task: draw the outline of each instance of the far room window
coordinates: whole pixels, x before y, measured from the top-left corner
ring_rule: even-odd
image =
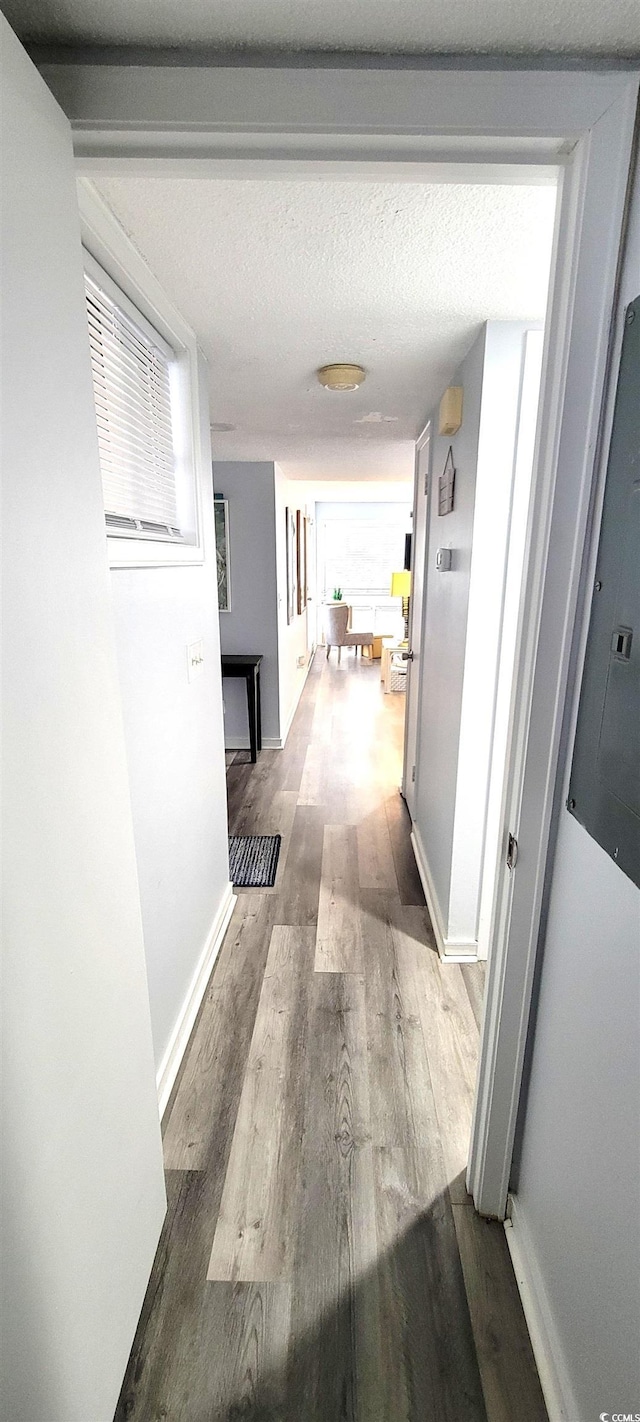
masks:
[[[335,588],[341,590],[343,599],[351,608],[351,627],[353,631],[370,630],[377,635],[402,636],[402,618],[399,600],[391,596],[391,574],[404,567],[405,537],[410,515],[409,503],[363,503],[318,503],[317,560],[320,597],[323,603],[332,600]]]
[[[349,518],[328,520],[325,531],[323,567],[324,597],[330,597],[335,586],[341,588],[346,598],[384,599],[389,597],[391,572],[404,566],[404,539],[408,515],[404,513],[398,523],[388,511],[384,510],[385,522],[361,521]]]
[[[188,364],[178,342],[174,347],[88,254],[85,266],[85,288],[99,452],[107,530],[112,536],[186,543],[195,542],[193,462],[190,458]]]

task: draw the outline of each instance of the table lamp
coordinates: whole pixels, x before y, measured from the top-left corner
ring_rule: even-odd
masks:
[[[400,597],[402,600],[402,608],[404,623],[404,642],[408,644],[409,601],[411,590],[411,572],[408,570],[397,571],[392,573],[390,594],[394,597]]]

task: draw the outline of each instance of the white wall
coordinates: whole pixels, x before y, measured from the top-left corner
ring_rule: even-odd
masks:
[[[198,566],[112,569],[111,580],[145,945],[156,1068],[160,1072],[187,1000],[193,976],[229,891],[226,789],[211,479],[206,366],[200,358],[200,377],[202,502],[204,563]],[[187,645],[202,638],[204,645],[204,670],[190,683],[187,674]]]
[[[4,878],[3,1123],[2,1416],[14,1422],[111,1422],[166,1206],[130,800],[112,618],[87,334],[73,156],[69,125],[1,17],[2,48],[3,267],[2,288],[4,360],[3,461]]]
[[[503,602],[510,535],[517,532],[519,560],[522,566],[523,542],[532,469],[533,445],[528,446],[528,466],[520,470],[520,482],[524,484],[524,527],[517,531],[510,525],[521,405],[522,380],[528,335],[542,342],[542,332],[532,332],[525,323],[489,321],[486,330],[468,601],[468,606],[457,769],[447,933],[450,945],[477,944],[478,924],[498,672],[503,620]],[[538,381],[531,394],[534,406],[534,430],[539,396],[539,364]],[[504,760],[507,746],[503,743],[498,750]],[[433,548],[428,549],[433,564]]]
[[[456,796],[460,720],[462,701],[481,399],[486,332],[484,328],[450,383],[464,388],[463,424],[454,438],[438,436],[437,409],[432,416],[432,463],[422,648],[422,691],[420,701],[419,753],[416,774],[415,819],[445,933],[447,927]],[[449,444],[453,447],[456,474],[454,511],[442,518],[437,513],[437,479],[445,464]],[[452,572],[436,572],[435,555],[438,545],[454,548]]]
[[[213,462],[214,492],[224,495],[229,504],[229,539],[231,611],[220,613],[220,645],[223,653],[262,653],[261,676],[261,699],[263,744],[278,745],[280,736],[275,499],[275,476],[273,462]],[[249,747],[247,702],[244,680],[224,682],[225,745],[231,748]]]
[[[516,1217],[527,1265],[547,1327],[553,1367],[571,1422],[589,1422],[603,1411],[637,1412],[640,1406],[640,1356],[637,1343],[640,1314],[640,1176],[638,1154],[640,1083],[640,892],[565,809],[573,734],[572,728],[562,790],[520,1160],[517,1178]],[[618,316],[619,330],[624,307],[640,290],[640,178],[637,174]],[[581,632],[583,648],[589,615],[585,611]],[[572,720],[574,727],[579,689],[576,684]]]
[[[497,866],[503,853],[503,802],[507,772],[515,662],[525,566],[525,553],[533,488],[532,477],[540,395],[544,337],[543,328],[526,332],[508,534],[508,545],[505,566],[502,617],[493,713],[493,728],[486,813],[477,931],[478,957],[487,961],[491,942]]]
[[[432,463],[423,630],[422,679],[415,819],[421,859],[428,873],[431,903],[445,950],[476,953],[478,942],[478,927],[506,573],[521,411],[521,392],[528,336],[535,334],[527,323],[489,321],[451,383],[463,385],[463,423],[455,437],[437,436],[438,411],[433,411]],[[451,444],[456,471],[454,512],[440,518],[438,511],[438,480]],[[452,549],[452,571],[436,571],[436,552],[439,547]],[[520,483],[525,485],[524,519],[531,471],[532,445],[527,443],[528,468],[520,470]],[[537,409],[537,387],[531,397]]]
[[[299,496],[310,506],[318,502],[333,503],[406,503],[410,508],[412,503],[413,485],[411,481],[343,480],[339,481],[331,480],[299,481],[290,481],[299,492]]]

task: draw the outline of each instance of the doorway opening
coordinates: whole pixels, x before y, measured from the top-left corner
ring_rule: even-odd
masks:
[[[547,167],[535,173],[523,167],[514,181],[455,180],[450,170],[443,181],[395,181],[241,180],[93,176],[92,187],[132,237],[164,290],[188,320],[208,358],[221,646],[224,662],[259,658],[256,676],[224,676],[223,689],[230,817],[237,818],[231,785],[249,783],[244,768],[285,749],[317,646],[328,643],[325,623],[333,602],[347,603],[346,638],[374,661],[384,697],[396,698],[392,725],[404,735],[404,757],[397,781],[409,810],[412,841],[440,955],[465,961],[487,957],[480,907],[491,899],[491,864],[500,828],[506,745],[503,722],[510,699],[539,388],[527,373],[533,343],[541,349],[556,209],[558,170]],[[346,396],[325,391],[314,371],[351,339],[367,373],[363,388]],[[458,428],[441,424],[440,403],[451,388],[462,393]],[[271,808],[265,817],[243,813],[241,833],[278,833]],[[450,469],[451,505],[440,508],[440,485]],[[395,579],[410,573],[410,596],[399,597]],[[511,649],[500,655],[509,604]],[[524,454],[525,394],[532,389]],[[354,251],[349,233],[360,232],[365,251]],[[303,786],[314,781],[315,744]],[[79,184],[85,202],[90,183]]]
[[[547,180],[550,163],[561,173],[551,298],[543,365],[541,410],[536,438],[535,483],[527,540],[527,570],[517,640],[514,698],[509,719],[509,758],[502,805],[502,826],[530,848],[513,876],[513,856],[499,860],[491,932],[493,948],[471,1164],[474,1201],[486,1213],[504,1214],[548,854],[562,716],[607,361],[617,256],[624,219],[637,97],[635,74],[460,69],[454,79],[449,69],[381,63],[379,73],[354,65],[315,65],[304,67],[217,68],[215,86],[206,67],[148,68],[143,103],[125,68],[102,73],[94,87],[78,83],[74,67],[58,61],[46,66],[47,79],[72,119],[78,166],[90,175],[137,173],[143,176],[252,179],[257,176],[357,179],[362,176],[459,180],[484,175],[495,181]],[[309,85],[313,96],[313,122],[308,109]]]

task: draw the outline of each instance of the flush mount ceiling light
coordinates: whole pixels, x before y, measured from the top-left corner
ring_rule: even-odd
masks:
[[[366,371],[360,365],[348,363],[338,363],[324,366],[317,371],[317,377],[319,381],[325,388],[335,391],[351,391],[356,389],[362,384],[366,377]]]

